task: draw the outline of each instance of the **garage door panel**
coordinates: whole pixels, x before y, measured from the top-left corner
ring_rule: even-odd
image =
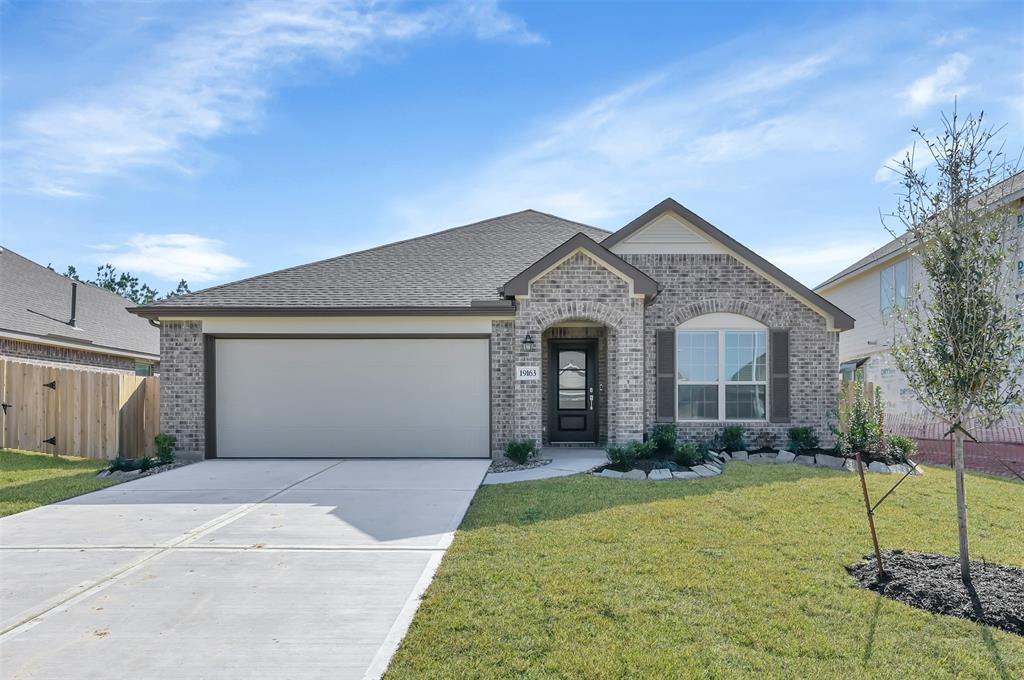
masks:
[[[488,340],[477,338],[412,339],[217,339],[216,344],[217,456],[482,457],[489,455],[489,369]]]

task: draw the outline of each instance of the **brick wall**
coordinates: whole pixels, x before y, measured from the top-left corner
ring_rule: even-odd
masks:
[[[513,415],[514,407],[513,376],[515,356],[513,349],[515,330],[513,320],[492,321],[491,350],[491,436],[492,457],[499,458],[503,456],[506,445],[513,436]]]
[[[135,360],[127,357],[75,349],[0,338],[0,358],[46,364],[63,365],[71,364],[134,374]]]
[[[161,371],[161,399],[160,406],[161,430],[176,437],[179,454],[190,456],[201,456],[205,454],[204,352],[202,323],[198,321],[175,321],[165,320],[161,322],[160,345],[162,362]]]
[[[772,437],[776,445],[784,445],[788,438],[788,428],[800,425],[813,426],[824,444],[833,440],[829,425],[837,409],[838,387],[838,331],[828,331],[825,318],[770,281],[728,254],[683,255],[679,254],[623,255],[624,259],[645,272],[661,284],[663,290],[645,312],[645,345],[648,358],[645,370],[646,405],[644,421],[648,433],[656,422],[656,366],[654,361],[657,331],[672,328],[689,319],[703,314],[720,312],[740,314],[754,319],[771,328],[790,329],[790,363],[791,423],[770,423],[763,421],[739,422],[748,429],[747,437],[750,443]],[[677,426],[681,437],[690,440],[709,439],[722,431],[721,423],[681,423]]]

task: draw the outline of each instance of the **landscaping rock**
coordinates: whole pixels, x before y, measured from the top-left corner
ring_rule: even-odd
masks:
[[[665,480],[672,479],[672,473],[669,469],[663,468],[657,468],[651,470],[648,474],[647,478],[651,480]]]
[[[775,462],[776,454],[768,453],[759,453],[757,454],[749,454],[748,458],[748,462],[758,464],[770,464]]]
[[[883,463],[876,461],[872,461],[868,466],[868,470],[872,472],[881,473],[889,473],[889,466]]]
[[[845,459],[840,457],[833,456],[822,454],[818,454],[816,457],[816,465],[826,467],[833,469],[842,469],[844,464]]]
[[[814,456],[803,455],[799,455],[794,458],[792,462],[797,464],[809,466],[815,466],[815,460]]]
[[[695,479],[700,478],[700,475],[690,470],[685,470],[681,471],[676,471],[671,474],[674,479],[684,479],[682,480]]]
[[[910,465],[904,464],[895,464],[888,466],[889,472],[895,474],[904,475],[911,471]]]
[[[702,477],[709,477],[716,476],[721,473],[721,470],[707,465],[697,465],[692,468],[693,472]]]
[[[850,472],[857,472],[857,465],[855,460],[849,459],[845,459],[843,465],[843,469]]]
[[[623,474],[622,478],[626,479],[635,480],[643,480],[647,479],[647,474],[642,470],[637,469],[633,469]]]
[[[722,460],[727,461],[732,459],[729,453],[725,452],[721,452],[719,455]]]
[[[599,476],[618,479],[624,477],[625,473],[618,471],[609,469],[605,469],[599,473]]]
[[[794,461],[796,457],[794,453],[784,450],[780,450],[775,460],[776,463],[790,463]]]
[[[737,451],[730,454],[733,460],[748,461],[748,453],[745,451]]]

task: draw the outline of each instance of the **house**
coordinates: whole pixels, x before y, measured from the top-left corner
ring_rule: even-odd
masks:
[[[949,428],[947,424],[938,422],[926,412],[917,400],[905,377],[896,366],[890,351],[898,330],[893,314],[897,307],[906,303],[916,284],[926,284],[926,276],[904,237],[898,237],[816,286],[815,292],[856,316],[857,327],[841,335],[839,345],[840,370],[845,380],[859,379],[880,386],[885,404],[888,425],[891,430],[927,440],[941,439]],[[990,189],[986,194],[998,196],[997,205],[1015,205],[1017,225],[1024,239],[1024,173],[1019,173]],[[1024,444],[1023,413],[1018,412],[1006,426],[973,433],[984,440]],[[1020,294],[1024,296],[1024,260],[1018,260],[1017,265]]]
[[[147,320],[129,313],[126,308],[131,302],[112,292],[88,283],[74,281],[5,248],[0,248],[0,359],[76,366],[142,375],[152,375],[159,362],[159,330]]]
[[[212,457],[347,456],[388,457],[499,457],[510,439],[532,439],[545,444],[591,445],[643,439],[657,423],[674,423],[684,438],[710,439],[731,423],[745,426],[750,440],[773,438],[783,444],[790,426],[809,425],[827,440],[837,398],[839,333],[854,326],[852,317],[670,198],[613,233],[531,209],[368,250],[258,276],[133,309],[140,316],[159,320],[161,336],[161,424],[185,452]]]

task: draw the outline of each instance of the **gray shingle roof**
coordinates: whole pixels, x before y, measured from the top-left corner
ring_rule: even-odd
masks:
[[[892,255],[907,248],[912,244],[907,235],[903,234],[847,267],[818,285],[813,289],[816,291],[834,284],[845,278],[870,267],[885,260]],[[971,200],[975,203],[983,198],[996,205],[1019,199],[1024,195],[1024,171],[1021,171],[996,184]]]
[[[436,233],[221,285],[135,310],[153,316],[162,311],[200,309],[242,310],[246,308],[322,309],[395,308],[468,308],[473,300],[500,300],[498,288],[547,253],[579,232],[599,241],[608,236],[607,231],[532,210],[526,210]]]
[[[6,248],[0,248],[0,331],[64,343],[80,344],[91,349],[127,352],[157,357],[159,353],[159,331],[146,320],[128,312],[131,302],[109,291],[87,283],[78,283],[76,327],[69,326],[72,284],[71,280]]]

